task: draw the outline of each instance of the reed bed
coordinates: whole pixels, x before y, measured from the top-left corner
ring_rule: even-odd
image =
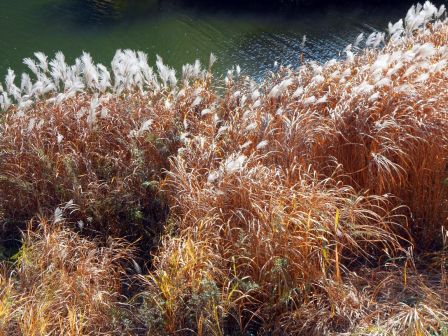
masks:
[[[13,265],[4,264],[0,285],[1,308],[0,321],[0,335],[45,335],[54,334],[75,335],[125,333],[127,327],[125,323],[128,315],[127,305],[123,298],[121,281],[125,275],[123,263],[132,256],[132,248],[124,242],[112,239],[107,246],[100,246],[97,242],[80,237],[77,233],[63,227],[56,217],[50,221],[42,219],[30,223],[28,229],[24,234],[21,248],[14,258]]]
[[[158,57],[155,70],[148,65],[146,54],[129,50],[118,50],[109,69],[93,62],[87,52],[69,66],[60,52],[51,60],[41,53],[25,61],[33,75],[22,75],[19,86],[11,69],[0,92],[0,106],[5,110],[0,126],[0,213],[4,239],[21,239],[22,246],[15,262],[5,262],[0,291],[0,325],[4,333],[41,335],[54,333],[180,335],[446,335],[448,328],[447,266],[448,250],[448,125],[447,106],[448,24],[444,6],[437,8],[428,2],[411,7],[405,18],[365,38],[361,35],[343,51],[340,59],[321,64],[305,61],[297,68],[280,66],[260,83],[245,75],[237,65],[222,78],[213,78],[211,68],[216,59],[212,54],[207,69],[198,62],[184,66],[180,77]],[[72,294],[66,282],[53,279],[66,272],[66,265],[89,263],[79,276],[84,289]],[[55,218],[30,227],[22,239],[18,233],[39,218]],[[94,310],[96,292],[106,292],[99,308]],[[23,257],[29,250],[34,263],[24,267]],[[45,303],[41,318],[34,312]],[[79,300],[78,293],[94,293]],[[81,272],[78,266],[69,272]],[[91,272],[94,280],[86,281]]]

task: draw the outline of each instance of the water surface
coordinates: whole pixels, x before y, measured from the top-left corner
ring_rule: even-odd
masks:
[[[402,1],[393,5],[345,5],[315,8],[256,7],[257,2],[250,0],[240,0],[253,5],[244,7],[234,2],[228,5],[219,5],[217,0],[205,2],[181,0],[0,0],[0,76],[5,75],[8,66],[20,72],[25,69],[21,60],[32,55],[34,51],[42,51],[51,56],[58,50],[63,51],[69,60],[80,55],[82,51],[90,51],[95,61],[109,64],[117,48],[131,48],[145,51],[154,62],[156,53],[161,55],[165,62],[177,68],[198,58],[207,63],[210,51],[218,55],[217,71],[221,72],[238,63],[246,73],[259,76],[272,68],[274,61],[285,64],[298,65],[303,34],[308,37],[304,50],[305,58],[309,60],[325,61],[338,56],[341,50],[355,39],[360,32],[370,33],[376,30],[384,30],[389,21],[395,21],[404,16],[412,1]]]

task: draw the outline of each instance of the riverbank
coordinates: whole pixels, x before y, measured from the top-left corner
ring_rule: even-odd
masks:
[[[344,58],[322,64],[307,62],[297,68],[280,67],[259,83],[235,67],[222,79],[213,78],[214,55],[207,65],[187,64],[179,76],[159,58],[154,69],[149,66],[145,54],[124,49],[117,52],[109,69],[95,63],[86,52],[71,66],[60,52],[52,61],[39,53],[25,61],[33,76],[22,75],[20,85],[12,71],[8,74],[0,104],[5,110],[0,128],[0,189],[1,239],[20,240],[20,249],[3,261],[0,279],[0,332],[9,335],[55,333],[77,335],[94,334],[203,335],[328,335],[332,334],[443,335],[447,331],[448,173],[448,130],[446,76],[448,61],[448,24],[444,10],[427,3],[409,11],[406,19],[388,27],[388,34],[376,33],[359,39],[344,50]]]

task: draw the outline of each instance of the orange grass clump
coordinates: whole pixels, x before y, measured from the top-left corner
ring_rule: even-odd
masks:
[[[163,174],[163,170],[168,168],[168,158],[175,153],[179,145],[179,137],[183,127],[181,115],[177,113],[178,106],[166,107],[165,103],[172,95],[168,92],[151,95],[137,93],[95,98],[85,94],[66,100],[62,105],[55,105],[44,101],[36,103],[25,115],[7,114],[1,124],[0,159],[0,201],[6,230],[15,228],[38,213],[48,214],[56,207],[67,208],[64,214],[70,222],[75,223],[82,229],[99,232],[104,236],[128,236],[134,240],[143,236],[147,241],[156,236],[167,213],[167,208],[162,198],[157,192],[157,184]],[[191,104],[187,98],[176,102],[182,110],[182,104]]]
[[[297,69],[284,68],[259,86],[244,78],[228,76],[226,97],[217,113],[222,119],[219,123],[220,137],[216,141],[223,142],[223,153],[238,151],[247,156],[254,152],[264,155],[265,164],[282,165],[286,171],[295,165],[310,166],[329,178],[338,169],[342,181],[360,191],[367,191],[372,195],[391,195],[395,197],[394,207],[401,206],[409,224],[411,236],[417,247],[424,250],[441,248],[441,227],[447,227],[448,209],[448,120],[446,108],[448,97],[445,87],[448,50],[446,46],[448,30],[446,23],[429,27],[425,34],[418,34],[398,42],[389,42],[383,49],[366,51],[356,55],[351,54],[347,60],[330,62],[323,65],[308,63]]]
[[[174,206],[178,236],[165,241],[153,264],[156,269],[147,279],[150,288],[160,295],[154,295],[152,291],[147,295],[154,304],[160,306],[167,330],[172,332],[185,328],[201,327],[204,335],[225,329],[225,317],[234,316],[232,320],[244,331],[253,319],[263,325],[264,332],[279,332],[281,316],[304,305],[312,294],[322,285],[341,286],[347,263],[357,257],[363,260],[370,259],[378,248],[394,250],[399,246],[390,228],[393,222],[391,216],[380,209],[385,200],[378,197],[359,195],[350,187],[339,185],[331,179],[319,180],[317,176],[305,171],[295,172],[296,180],[288,182],[281,169],[268,168],[256,161],[263,158],[253,157],[244,160],[234,156],[231,161],[223,162],[218,169],[221,175],[212,181],[211,176],[215,171],[197,171],[187,166],[187,161],[179,157],[173,164],[169,181],[176,202]],[[193,157],[201,153],[193,151]],[[331,282],[322,284],[325,278]]]
[[[96,242],[84,239],[72,231],[54,223],[41,219],[33,230],[31,226],[24,234],[22,247],[16,256],[13,268],[4,266],[10,272],[3,272],[0,285],[0,335],[46,335],[50,334],[77,335],[120,334],[126,331],[127,326],[123,323],[127,318],[128,310],[121,294],[122,286],[120,281],[124,275],[123,263],[131,257],[133,251],[121,241],[111,240],[107,246],[100,247]]]

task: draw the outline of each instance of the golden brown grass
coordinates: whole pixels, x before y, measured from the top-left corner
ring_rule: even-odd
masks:
[[[150,335],[348,335],[446,335],[448,326],[447,268],[448,182],[448,130],[446,73],[448,62],[448,21],[434,19],[433,8],[428,3],[410,13],[403,33],[393,35],[384,47],[357,51],[348,47],[345,58],[322,65],[308,61],[296,69],[282,67],[259,84],[233,68],[221,82],[197,65],[185,66],[182,81],[177,84],[173,71],[158,61],[159,79],[148,68],[141,53],[119,52],[113,62],[115,84],[108,83],[104,70],[85,55],[67,76],[85,80],[84,92],[74,95],[72,90],[62,94],[38,91],[25,101],[10,82],[8,88],[18,101],[7,110],[0,127],[0,210],[5,240],[37,214],[55,214],[55,223],[43,223],[26,233],[17,262],[2,273],[0,291],[0,325],[4,333],[40,334],[57,333],[144,333]],[[122,297],[123,261],[132,257],[126,244],[107,245],[110,239],[123,238],[139,242],[141,256],[127,273],[139,273],[127,298]],[[144,259],[156,242],[157,250],[149,261]],[[36,74],[45,82],[44,64]]]
[[[15,258],[14,264],[10,266],[5,264],[0,286],[1,307],[0,322],[0,334],[5,335],[82,335],[117,334],[126,332],[127,307],[121,294],[122,288],[121,281],[124,275],[124,263],[132,254],[132,250],[122,242],[111,240],[107,246],[99,246],[96,242],[84,239],[72,231],[57,224],[42,219],[35,223],[30,223],[30,227],[24,234],[22,246]]]
[[[187,326],[192,329],[204,319],[211,325],[201,324],[203,335],[223,330],[224,318],[233,315],[233,323],[238,323],[244,331],[254,319],[263,326],[265,332],[281,330],[280,320],[286,312],[294,311],[306,304],[312,294],[323,286],[343,286],[342,280],[346,273],[346,263],[356,257],[369,261],[380,247],[392,251],[399,246],[390,228],[392,218],[379,207],[386,201],[378,197],[359,195],[350,187],[338,185],[331,179],[319,180],[308,172],[295,172],[296,180],[289,184],[280,170],[270,169],[258,163],[256,157],[247,160],[242,169],[231,173],[222,165],[222,175],[218,181],[210,182],[206,175],[187,170],[185,161],[181,159],[173,163],[170,183],[177,201],[175,205],[178,231],[183,239],[167,238],[154,262],[155,271],[147,278],[150,288],[160,295],[147,294],[153,304],[165,303],[161,308],[166,328],[172,332]],[[203,288],[203,283],[210,284],[211,288]],[[203,316],[217,310],[214,316]]]
[[[22,118],[7,114],[3,123],[3,138],[1,146],[2,159],[0,165],[1,202],[7,219],[26,221],[37,213],[47,214],[60,205],[72,201],[74,205],[64,212],[71,220],[86,229],[99,231],[106,235],[132,234],[136,231],[144,234],[157,229],[156,223],[162,220],[165,210],[152,185],[167,165],[167,157],[172,151],[173,144],[169,141],[176,121],[168,111],[157,110],[147,106],[148,99],[137,94],[131,97],[112,97],[97,103],[98,115],[94,124],[89,126],[89,115],[92,105],[90,96],[80,96],[60,106],[50,106],[45,103],[39,103]],[[152,125],[151,131],[138,131],[147,120],[153,120],[156,110],[163,122]],[[133,230],[120,225],[124,222],[133,226]],[[136,135],[131,134],[135,129]]]

